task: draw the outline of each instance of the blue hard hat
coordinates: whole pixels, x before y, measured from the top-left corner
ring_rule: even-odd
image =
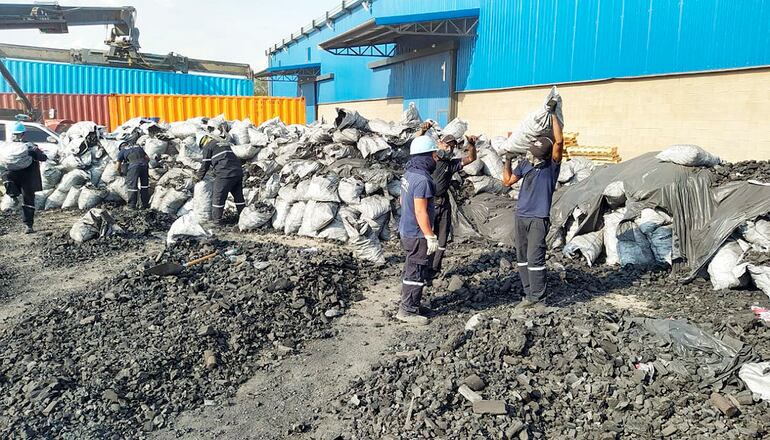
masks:
[[[410,148],[410,155],[415,155],[425,153],[433,152],[438,150],[438,146],[436,142],[432,137],[423,135],[415,138],[412,142]]]
[[[26,132],[26,128],[23,123],[19,122],[16,122],[13,127],[12,130],[12,134],[23,134]]]

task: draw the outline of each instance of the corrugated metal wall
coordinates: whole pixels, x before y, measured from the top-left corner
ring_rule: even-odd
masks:
[[[547,0],[483,0],[477,39],[473,49],[464,51],[464,59],[457,63],[470,65],[465,85],[458,84],[458,90],[474,90],[627,77],[750,67],[770,64],[770,3],[758,0],[740,1],[710,0],[591,0],[569,1]]]
[[[9,59],[4,62],[24,92],[29,93],[85,94],[108,94],[112,93],[129,94],[139,93],[158,94],[253,96],[253,84],[251,80],[238,78],[210,76],[120,68],[50,63]],[[10,86],[4,81],[0,81],[0,92],[11,92]]]
[[[318,44],[374,17],[474,8],[481,8],[477,38],[459,40],[455,89],[460,92],[601,79],[752,67],[770,65],[770,2],[759,0],[733,1],[717,0],[428,0],[407,2],[400,0],[375,0],[369,12],[361,7],[337,20],[333,29],[323,28],[270,57],[270,66],[321,62],[321,74],[333,73],[336,78],[319,84],[318,104],[401,96],[403,73],[400,66],[371,71],[366,64],[378,58],[334,56],[318,48]],[[276,83],[272,94],[279,96],[297,96],[296,83]]]
[[[36,108],[43,112],[44,118],[48,118],[49,109],[56,109],[56,119],[68,119],[74,121],[92,121],[104,126],[109,127],[110,120],[109,116],[108,95],[74,95],[52,94],[26,94]],[[14,108],[22,110],[22,106],[13,93],[1,93],[0,98],[0,108]]]
[[[110,126],[111,130],[128,120],[137,117],[157,117],[166,122],[180,121],[199,116],[213,117],[223,113],[227,119],[241,119],[250,118],[253,123],[258,124],[274,117],[280,117],[285,124],[305,123],[305,98],[247,97],[204,96],[154,95],[112,95],[108,97],[110,113]]]

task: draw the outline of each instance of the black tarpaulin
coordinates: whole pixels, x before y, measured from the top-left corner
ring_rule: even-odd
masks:
[[[688,167],[666,162],[662,162],[655,158],[656,152],[651,152],[620,164],[598,169],[587,179],[574,185],[561,188],[554,196],[551,212],[552,229],[547,239],[552,243],[559,230],[564,228],[576,207],[586,215],[579,226],[578,235],[599,230],[603,225],[603,215],[609,208],[603,193],[608,184],[618,181],[623,182],[627,199],[625,221],[638,217],[643,208],[659,208],[672,215],[674,232],[679,239],[682,256],[686,258],[695,250],[691,232],[693,228],[705,225],[710,219],[716,203],[710,188],[714,176],[708,169]]]
[[[747,221],[765,215],[770,212],[770,187],[766,184],[747,182],[731,182],[712,190],[712,197],[718,203],[709,219],[691,230],[691,246],[689,264],[691,271],[686,280],[691,280],[700,274],[717,251],[737,228]]]

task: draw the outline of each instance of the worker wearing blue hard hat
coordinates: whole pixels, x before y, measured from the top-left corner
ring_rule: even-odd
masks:
[[[16,122],[13,127],[12,130],[12,134],[14,142],[15,141],[21,141],[21,140],[23,136],[26,132],[26,128],[22,122]]]
[[[1,176],[7,195],[15,199],[21,196],[22,200],[22,220],[26,227],[25,233],[34,233],[35,193],[42,190],[42,181],[39,163],[47,160],[47,156],[33,143],[29,142],[25,143],[24,138],[27,129],[22,122],[16,122],[11,129],[12,141],[0,147],[6,149],[4,153],[6,169]]]
[[[431,175],[436,168],[438,146],[435,140],[429,136],[421,135],[413,139],[409,148],[410,156],[401,184],[401,215],[399,226],[402,246],[406,255],[402,280],[400,305],[396,318],[400,321],[413,324],[424,325],[429,323],[429,319],[420,312],[420,303],[429,273],[431,262],[429,256],[435,253],[438,248],[438,240],[433,231],[433,221],[435,210],[433,199],[435,192],[435,186]]]

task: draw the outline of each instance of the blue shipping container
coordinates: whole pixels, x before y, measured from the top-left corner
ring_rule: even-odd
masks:
[[[8,59],[3,62],[24,91],[30,93],[71,94],[162,94],[245,96],[253,96],[253,85],[252,80],[229,77],[210,76],[121,68],[38,62]],[[4,81],[0,81],[0,92],[11,92],[10,86]]]

